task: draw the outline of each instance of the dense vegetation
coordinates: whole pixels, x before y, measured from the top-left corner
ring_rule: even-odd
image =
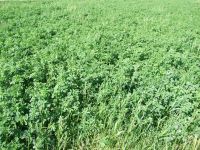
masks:
[[[200,1],[196,0],[57,0],[55,1],[0,1],[0,8],[0,131],[0,149],[121,149],[198,149],[200,145],[200,22]]]

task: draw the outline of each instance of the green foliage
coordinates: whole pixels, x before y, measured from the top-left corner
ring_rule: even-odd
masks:
[[[56,1],[36,1],[26,2],[8,1],[0,2],[0,114],[0,149],[6,149],[130,149],[196,149],[200,148],[200,34],[200,3],[195,0],[114,0],[66,0]]]

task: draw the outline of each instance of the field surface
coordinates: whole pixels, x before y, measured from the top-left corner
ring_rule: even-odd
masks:
[[[58,150],[65,149],[99,149],[105,150],[109,149],[158,150],[180,150],[185,149],[200,150],[200,144],[200,9],[200,0],[57,0],[53,1],[43,0],[37,1],[0,1],[0,149],[42,149]]]

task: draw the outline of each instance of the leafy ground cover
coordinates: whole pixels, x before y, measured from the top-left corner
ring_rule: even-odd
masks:
[[[6,149],[171,149],[200,149],[200,143],[200,12],[200,1],[196,0],[59,0],[55,1],[0,1],[0,120],[0,149]]]

